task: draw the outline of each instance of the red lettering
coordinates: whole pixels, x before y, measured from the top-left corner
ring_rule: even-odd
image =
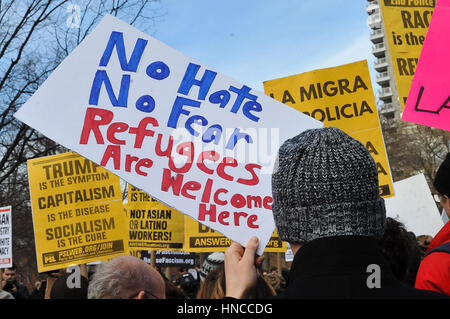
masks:
[[[113,112],[107,110],[95,108],[88,108],[86,111],[84,123],[80,139],[80,144],[87,144],[91,131],[93,132],[96,140],[97,144],[104,144],[104,140],[101,132],[100,131],[99,126],[106,125],[112,121],[113,117]],[[97,120],[95,118],[98,116],[101,118]]]
[[[247,206],[250,210],[252,207],[252,201],[254,205],[254,207],[259,208],[263,207],[262,206],[262,201],[261,196],[256,196],[248,195],[247,198]]]
[[[270,196],[266,196],[263,201],[263,207],[269,210],[272,210],[272,206],[270,205],[273,201],[273,198]]]
[[[217,216],[216,205],[211,204],[208,210],[206,204],[200,203],[199,208],[198,221],[206,221],[207,215],[210,222],[216,222],[216,218],[219,223],[226,226],[230,226],[230,222],[227,220],[231,215],[229,211],[221,211]],[[250,228],[259,228],[259,225],[255,224],[258,218],[258,216],[254,214],[250,215],[244,212],[234,212],[233,215],[234,226],[240,226],[240,222],[242,217],[247,219],[247,226]]]
[[[141,167],[145,167],[148,168],[152,167],[153,163],[153,161],[147,158],[143,158],[138,161],[136,165],[135,170],[139,175],[145,176],[149,175],[147,173],[142,171],[141,168]]]
[[[246,201],[244,196],[240,194],[234,194],[231,198],[230,202],[232,206],[236,207],[237,208],[241,208],[245,206],[246,205]]]
[[[111,143],[116,144],[123,145],[127,143],[123,140],[120,140],[115,137],[115,134],[118,133],[123,132],[127,130],[129,126],[125,123],[121,122],[115,122],[117,123],[113,123],[108,127],[107,134],[107,138]]]
[[[163,156],[170,157],[172,151],[173,145],[173,137],[171,136],[169,136],[169,141],[167,147],[164,151],[161,148],[162,135],[163,134],[159,133],[157,139],[156,145],[155,148],[155,152],[157,155],[162,157]]]
[[[156,119],[155,119],[151,117],[145,117],[139,123],[137,128],[131,127],[129,129],[129,133],[132,134],[136,134],[134,146],[136,148],[141,148],[142,146],[143,139],[147,136],[149,136],[153,137],[155,131],[151,130],[147,130],[146,128],[148,124],[152,124],[154,127],[158,127],[159,125]]]
[[[181,188],[183,181],[184,175],[178,173],[174,179],[171,175],[171,171],[168,169],[164,169],[163,172],[163,176],[162,181],[161,190],[167,192],[170,187],[172,187],[173,194],[177,196],[179,196]]]
[[[220,224],[228,226],[229,224],[230,223],[224,220],[227,219],[230,215],[231,214],[227,211],[221,211],[223,212],[219,213],[218,217],[217,217]]]
[[[215,171],[209,168],[204,164],[204,160],[208,160],[216,162],[218,159],[219,161],[220,155],[215,151],[205,151],[201,153],[200,154],[197,161],[197,165],[199,169],[208,174],[213,174],[214,172]]]
[[[256,217],[258,216],[253,214],[253,215],[250,216],[247,220],[247,224],[249,228],[259,228],[259,225],[256,225],[255,222],[256,222],[258,217]]]
[[[208,211],[206,208],[206,204],[201,203],[199,207],[199,211],[198,220],[201,221],[205,221],[206,215],[209,215],[209,221],[214,222],[216,222],[216,205],[212,204],[211,203],[210,208]]]
[[[200,201],[207,203],[210,201],[210,197],[213,181],[212,179],[208,179],[205,186],[202,197],[202,200]]]
[[[125,170],[126,172],[130,172],[131,171],[131,167],[132,163],[139,160],[139,158],[135,156],[132,156],[128,154],[126,155],[125,166]]]
[[[225,200],[220,200],[218,196],[219,194],[224,193],[228,193],[228,190],[227,190],[223,188],[219,188],[214,194],[214,202],[218,204],[218,205],[222,205],[222,206],[227,204],[227,201]]]
[[[240,217],[244,217],[244,218],[248,216],[248,214],[244,212],[234,212],[234,223],[236,226],[240,226]]]
[[[251,173],[252,177],[251,179],[247,179],[239,178],[237,181],[237,182],[242,184],[251,186],[256,185],[259,183],[259,179],[257,175],[254,171],[254,169],[261,169],[262,167],[261,165],[255,164],[250,164],[252,163],[245,165],[245,169]]]
[[[120,146],[118,145],[109,145],[106,149],[100,164],[102,166],[106,166],[106,165],[111,157],[113,159],[114,167],[115,171],[120,169]]]
[[[189,181],[185,183],[182,188],[181,193],[183,196],[192,199],[196,200],[196,196],[192,195],[188,193],[188,190],[195,191],[199,190],[201,188],[201,184],[199,182],[193,181]]]
[[[219,165],[218,164],[217,170],[217,174],[222,178],[226,180],[231,181],[235,178],[234,177],[226,173],[225,172],[225,167],[230,166],[235,167],[239,166],[238,165],[237,161],[233,158],[229,157],[225,157]]]
[[[189,171],[193,163],[194,151],[194,146],[193,142],[183,142],[178,145],[176,149],[176,152],[181,155],[186,155],[187,159],[186,163],[180,168],[176,167],[172,156],[169,157],[169,168],[173,171],[177,173],[185,173]]]

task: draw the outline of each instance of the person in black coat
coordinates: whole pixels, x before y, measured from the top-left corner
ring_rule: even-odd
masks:
[[[278,158],[272,177],[273,211],[275,222],[279,236],[283,241],[289,242],[295,256],[290,271],[288,284],[281,298],[331,298],[335,299],[350,298],[424,298],[446,297],[438,294],[414,289],[395,278],[375,239],[383,234],[386,215],[384,200],[380,197],[377,167],[372,157],[364,145],[337,128],[329,127],[317,129],[308,130],[285,142],[279,149]],[[253,285],[256,277],[256,267],[255,252],[258,246],[258,238],[252,237],[245,248],[234,242],[226,252],[225,263],[227,297],[240,298],[247,289]]]
[[[3,270],[2,279],[0,286],[0,290],[1,289],[8,292],[12,294],[15,299],[29,299],[29,294],[28,290],[25,285],[17,281],[17,267],[13,262],[12,266]]]

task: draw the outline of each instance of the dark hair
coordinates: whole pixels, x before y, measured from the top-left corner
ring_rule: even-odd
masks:
[[[405,282],[408,275],[408,267],[409,267],[411,258],[415,257],[413,240],[403,224],[390,217],[386,217],[385,230],[383,236],[376,238],[381,249],[382,254],[390,266],[390,268],[395,277],[400,280]]]
[[[176,286],[171,282],[168,279],[164,274],[161,274],[164,280],[165,284],[165,289],[166,299],[184,299],[184,294],[182,289]]]
[[[12,263],[11,267],[7,267],[6,269],[13,270],[17,270],[17,267],[15,263]]]
[[[89,281],[85,276],[80,276],[80,287],[69,288],[67,282],[68,278],[72,274],[66,274],[56,279],[51,289],[50,296],[51,299],[87,299]]]
[[[224,267],[220,267],[213,270],[208,274],[203,282],[197,295],[197,299],[223,299],[226,295],[226,283],[225,272]],[[242,297],[244,299],[256,299],[271,298],[276,296],[277,294],[275,290],[258,271],[256,283],[246,291]]]

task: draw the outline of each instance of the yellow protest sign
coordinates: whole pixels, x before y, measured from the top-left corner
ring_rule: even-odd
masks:
[[[157,201],[147,194],[134,187],[129,184],[128,193],[128,197],[129,201],[126,210],[128,230],[129,248],[135,250],[139,249],[144,250],[152,249],[179,250],[183,250],[184,234],[184,215],[178,211],[163,204]]]
[[[38,272],[43,272],[67,267],[74,264],[79,264],[109,259],[129,252],[125,239],[126,235],[125,222],[119,178],[92,162],[74,153],[64,153],[57,155],[34,159],[28,161],[28,169],[38,267]]]
[[[206,226],[187,216],[185,216],[185,243],[184,250],[191,252],[209,252],[224,251],[230,246],[233,241],[220,233]],[[263,252],[286,252],[287,247],[286,242],[281,241],[275,230]]]
[[[384,24],[385,32],[390,56],[392,60],[393,70],[397,89],[401,107],[404,109],[405,104],[425,38],[435,5],[436,0],[380,0],[379,2]]]
[[[324,126],[330,126],[337,127],[364,144],[373,157],[378,168],[380,191],[380,195],[384,197],[390,197],[394,195],[393,184],[380,125],[367,62],[365,60],[336,67],[317,70],[287,77],[264,82],[265,93],[278,100],[318,120],[324,122]]]

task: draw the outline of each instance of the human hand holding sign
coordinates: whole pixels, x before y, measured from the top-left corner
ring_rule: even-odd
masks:
[[[247,290],[256,284],[257,280],[257,267],[262,263],[263,257],[258,257],[256,253],[259,243],[258,237],[252,236],[248,242],[245,248],[234,241],[225,252],[225,267],[226,289],[226,296],[234,298],[242,298]]]

